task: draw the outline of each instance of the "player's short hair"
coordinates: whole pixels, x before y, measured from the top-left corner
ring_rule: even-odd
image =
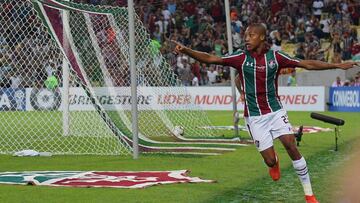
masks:
[[[268,40],[267,39],[267,30],[266,26],[262,23],[253,23],[255,24],[251,24],[247,27],[249,28],[251,27],[256,29],[259,30],[260,34],[263,34],[265,38],[264,41]]]
[[[262,33],[266,35],[266,31],[267,29],[265,25],[261,23],[255,23],[248,26],[249,27],[253,27],[259,29]]]

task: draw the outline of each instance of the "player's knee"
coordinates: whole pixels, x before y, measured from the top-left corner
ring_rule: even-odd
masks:
[[[264,161],[268,167],[272,167],[276,165],[276,158],[275,157],[273,158],[268,158],[264,159]]]

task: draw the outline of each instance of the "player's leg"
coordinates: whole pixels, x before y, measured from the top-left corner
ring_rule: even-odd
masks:
[[[280,178],[280,169],[278,156],[277,156],[273,146],[270,147],[262,151],[260,151],[260,153],[262,156],[264,160],[264,161],[269,168],[269,174],[274,181],[278,181]]]
[[[254,118],[250,117],[245,118],[249,133],[253,140],[258,151],[259,151],[263,158],[265,163],[269,168],[269,173],[273,180],[275,181],[279,180],[280,176],[279,162],[274,149],[273,144],[273,140],[272,136],[270,132],[270,126],[271,128],[269,116],[265,115],[266,116],[258,116]]]
[[[271,146],[271,147],[262,151],[260,151],[260,153],[262,156],[266,165],[269,167],[272,167],[276,165],[277,159],[275,151],[273,146]]]
[[[287,151],[288,154],[292,160],[293,166],[302,184],[304,190],[305,196],[305,198],[308,203],[314,203],[318,202],[315,197],[313,193],[309,174],[307,164],[305,160],[301,155],[296,146],[295,141],[295,136],[292,134],[286,134],[288,135],[283,135],[279,137],[280,140]]]
[[[294,160],[298,160],[302,158],[301,154],[300,153],[297,148],[295,140],[295,138],[294,134],[286,134],[288,135],[283,135],[279,137],[279,139],[283,145],[291,159]]]
[[[292,160],[293,166],[302,184],[304,190],[305,196],[307,202],[318,202],[313,194],[309,175],[307,165],[305,159],[301,155],[296,146],[295,139],[292,129],[292,127],[287,118],[287,114],[285,110],[281,110],[274,116],[273,121],[273,126],[271,132],[274,138],[279,138],[286,150],[288,154]]]

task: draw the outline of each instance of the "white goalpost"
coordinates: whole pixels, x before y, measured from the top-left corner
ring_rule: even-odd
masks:
[[[69,131],[69,84],[70,80],[69,65],[65,57],[64,57],[62,62],[62,66],[63,76],[62,75],[63,91],[62,99],[63,107],[63,134],[64,136],[68,136],[70,132]],[[64,10],[62,12],[62,22],[64,26],[63,35],[64,37],[67,31],[68,33],[69,31],[69,24],[68,11]],[[64,43],[64,50],[68,50],[69,45],[66,43]],[[65,39],[62,40],[65,42]]]

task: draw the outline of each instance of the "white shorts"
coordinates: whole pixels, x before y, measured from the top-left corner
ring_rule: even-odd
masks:
[[[259,151],[263,151],[273,146],[273,140],[283,135],[289,134],[293,134],[292,126],[288,120],[287,112],[283,109],[278,110],[278,111],[263,115],[258,116],[246,117],[245,118],[246,123],[249,133],[253,140],[258,150]]]

